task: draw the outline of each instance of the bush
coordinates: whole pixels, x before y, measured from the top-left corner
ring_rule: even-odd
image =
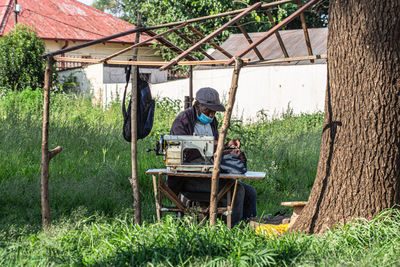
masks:
[[[45,66],[45,60],[39,56],[45,52],[45,47],[44,43],[36,34],[32,29],[19,23],[16,28],[2,38],[0,40],[0,91],[8,90],[21,91],[25,88],[29,87],[32,88],[42,87],[43,85]]]

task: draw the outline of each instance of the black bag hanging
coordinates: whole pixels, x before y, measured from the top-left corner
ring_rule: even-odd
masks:
[[[142,139],[149,135],[151,131],[153,125],[155,105],[155,101],[152,99],[151,92],[149,86],[147,82],[140,79],[139,72],[139,67],[138,70],[138,79],[137,102],[137,138]],[[131,66],[127,66],[125,68],[126,80],[126,84],[122,104],[122,112],[124,120],[123,127],[123,136],[126,141],[131,142],[131,108],[132,98],[129,102],[128,108],[126,111],[125,101],[127,88],[130,80]]]
[[[247,172],[247,159],[244,152],[238,148],[233,146],[224,149],[223,154],[221,161],[220,170],[221,173],[238,174],[243,174]]]

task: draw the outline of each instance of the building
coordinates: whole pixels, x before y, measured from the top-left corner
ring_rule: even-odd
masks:
[[[323,111],[327,72],[326,60],[320,59],[313,62],[303,61],[253,66],[245,66],[240,73],[239,83],[233,115],[238,118],[255,120],[260,117],[261,112],[269,118],[278,116],[289,109],[296,114]],[[194,93],[202,87],[210,86],[218,90],[222,99],[227,100],[233,68],[203,66],[194,68],[193,79]],[[152,85],[152,91],[153,95],[183,100],[188,95],[189,87],[189,80],[180,80]],[[290,57],[308,56],[307,49],[302,29],[282,31],[279,32]],[[323,28],[308,29],[314,56],[326,54],[328,28]],[[284,57],[276,37],[272,36],[256,47],[265,59],[272,59]],[[220,46],[234,56],[248,46],[248,42],[242,34],[233,34]],[[258,60],[256,53],[252,51],[243,57],[254,61]],[[211,56],[217,59],[227,59],[220,51],[214,51]],[[251,40],[256,40],[264,33],[250,33]]]
[[[132,29],[134,25],[75,0],[17,0],[21,8],[16,20],[33,28],[40,38],[44,40],[47,52],[54,51],[83,43]],[[120,66],[109,66],[101,64],[83,66],[79,63],[58,62],[59,76],[64,77],[72,74],[78,77],[79,85],[81,90],[94,96],[97,102],[103,102],[105,92],[104,88],[125,82],[124,68]],[[133,44],[135,39],[135,33],[100,44],[81,49],[62,55],[68,57],[100,59],[119,51]],[[0,0],[0,37],[11,31],[15,26],[14,0]],[[151,41],[148,46],[140,47],[138,51],[138,60],[153,61],[162,61],[161,57],[156,55]],[[160,72],[154,68],[141,68],[141,72],[145,74],[150,81],[154,83],[167,80],[166,72]],[[116,57],[115,60],[129,60],[132,56],[132,50]],[[140,41],[147,39],[148,35],[140,35]]]

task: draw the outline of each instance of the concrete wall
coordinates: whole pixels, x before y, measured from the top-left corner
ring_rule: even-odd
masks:
[[[270,117],[276,117],[286,111],[290,107],[295,114],[304,113],[310,113],[324,110],[324,99],[326,84],[326,64],[305,65],[265,66],[243,68],[240,73],[238,90],[233,115],[238,118],[255,120],[257,117],[257,113],[261,110]],[[227,102],[233,69],[195,70],[193,79],[194,89],[194,96],[196,91],[202,87],[212,87],[219,91],[222,102]],[[176,81],[161,83],[152,85],[152,96],[167,97],[174,99],[184,100],[184,96],[188,95],[189,81],[185,79]]]

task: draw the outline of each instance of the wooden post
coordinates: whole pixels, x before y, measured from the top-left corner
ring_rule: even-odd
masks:
[[[235,101],[238,84],[239,75],[243,62],[241,59],[235,59],[235,64],[232,77],[232,81],[229,94],[228,104],[226,110],[224,114],[223,122],[219,132],[219,136],[216,154],[214,161],[214,165],[213,169],[211,185],[210,204],[210,225],[214,225],[216,223],[217,209],[218,181],[219,182],[220,167],[224,145],[227,131],[229,127],[234,103]]]
[[[190,106],[192,106],[193,102],[193,66],[190,66],[189,71],[189,96]]]
[[[45,77],[44,82],[44,89],[43,112],[42,139],[41,154],[42,152],[41,165],[41,198],[42,220],[42,224],[43,228],[50,226],[50,217],[49,194],[49,166],[50,160],[60,152],[63,149],[59,146],[49,152],[48,147],[48,142],[49,136],[48,132],[49,128],[49,117],[50,95],[50,90],[52,82],[52,69],[54,61],[53,57],[48,57],[46,61]]]
[[[15,28],[18,22],[18,18],[17,5],[17,3],[18,5],[17,0],[14,0],[14,12],[15,18],[14,16],[15,24]]]
[[[132,82],[131,97],[132,102],[131,105],[131,151],[132,171],[132,175],[130,180],[132,187],[134,200],[133,204],[134,210],[134,219],[136,224],[141,224],[141,207],[140,190],[140,186],[138,176],[137,148],[137,109],[138,97],[137,99],[138,91],[138,66],[132,66],[131,72],[132,76],[131,81]],[[137,61],[138,48],[134,48],[133,61]],[[139,12],[138,15],[137,27],[141,27],[141,15]],[[135,38],[135,43],[139,43],[140,34],[141,33],[137,32]]]

